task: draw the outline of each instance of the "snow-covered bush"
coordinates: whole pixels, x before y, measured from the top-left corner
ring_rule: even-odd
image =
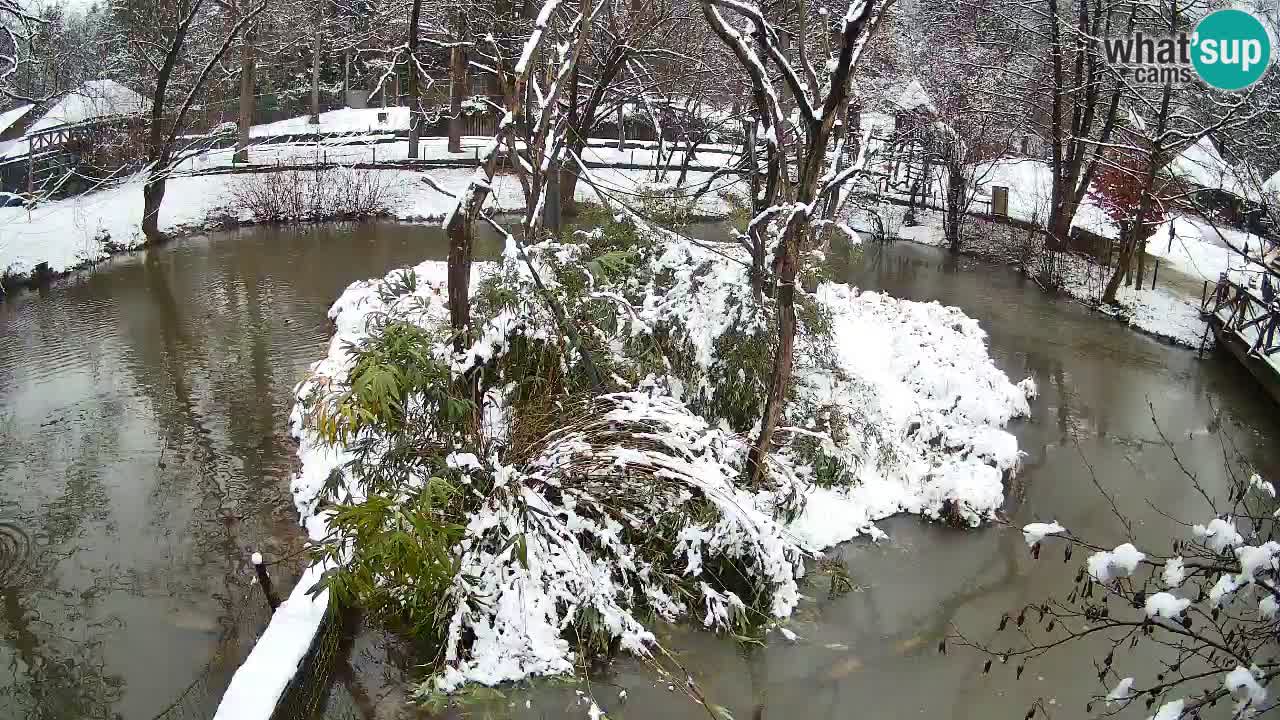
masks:
[[[786,461],[771,465],[767,487],[746,489],[740,482],[746,447],[738,435],[693,412],[679,397],[680,387],[699,388],[715,360],[712,353],[682,361],[700,371],[684,375],[667,359],[652,327],[660,322],[668,334],[714,345],[724,328],[708,327],[699,289],[680,284],[673,267],[685,265],[659,251],[655,236],[628,224],[615,224],[566,243],[547,242],[528,249],[529,258],[567,318],[586,329],[577,348],[562,337],[524,262],[512,256],[477,285],[474,343],[456,353],[412,272],[382,282],[376,291],[387,312],[374,315],[375,329],[353,352],[353,362],[341,384],[311,397],[310,424],[329,444],[345,446],[352,459],[345,472],[334,475],[324,493],[332,502],[331,533],[318,555],[336,566],[325,581],[337,600],[382,612],[384,619],[445,644],[444,671],[434,685],[448,691],[465,681],[492,682],[571,670],[574,655],[561,635],[573,628],[581,647],[604,653],[617,645],[641,653],[652,639],[639,618],[697,616],[710,628],[747,634],[795,606],[806,549],[780,525],[798,513],[801,489]],[[743,376],[768,370],[762,363],[735,371]]]
[[[229,185],[231,200],[228,210],[242,219],[258,223],[368,218],[389,213],[389,195],[392,189],[387,180],[377,173],[365,172],[349,168],[323,168],[318,166],[312,170],[293,170],[246,173]]]
[[[899,301],[826,283],[797,301],[802,321],[796,380],[761,483],[747,483],[745,434],[759,416],[768,361],[742,351],[774,322],[770,301],[751,299],[744,251],[732,245],[705,246],[630,222],[607,221],[595,230],[509,252],[473,275],[473,329],[460,352],[449,337],[445,283],[430,263],[349,288],[331,312],[340,327],[329,356],[300,388],[304,470],[295,487],[300,508],[325,512],[330,532],[318,553],[333,568],[324,580],[339,603],[358,603],[389,623],[441,647],[423,694],[573,670],[584,652],[651,652],[650,618],[691,619],[713,630],[749,635],[790,613],[797,600],[805,559],[827,545],[873,529],[870,522],[903,509],[938,518],[949,507],[970,523],[991,515],[1002,500],[1001,476],[1017,464],[1016,442],[997,427],[1026,409],[1026,396],[991,365],[977,324],[952,308]],[[559,330],[557,314],[580,329],[574,342]]]

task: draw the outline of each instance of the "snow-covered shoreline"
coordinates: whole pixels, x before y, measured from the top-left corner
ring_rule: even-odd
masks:
[[[143,179],[138,177],[117,186],[73,198],[45,203],[33,208],[0,208],[0,273],[21,282],[45,262],[56,276],[86,267],[114,255],[142,248],[146,242],[141,232]],[[166,196],[160,215],[160,231],[172,237],[191,235],[230,227],[256,224],[249,217],[228,207],[229,185],[244,180],[246,174],[177,176],[168,180]],[[436,222],[447,216],[454,201],[422,181],[422,170],[353,170],[349,172],[371,175],[388,190],[388,211],[383,217],[404,222]],[[651,181],[652,171],[609,169],[592,171],[598,183],[628,194]],[[488,206],[499,212],[523,211],[522,194],[516,177],[500,175],[495,180]],[[451,193],[461,193],[473,178],[475,170],[463,169],[435,169],[428,173],[433,182]],[[702,218],[726,217],[730,207],[712,191],[700,198],[695,211]],[[580,201],[597,201],[596,193],[585,183],[579,183],[574,197]],[[690,172],[688,183],[692,186],[710,179],[710,172]]]
[[[1015,438],[1002,428],[1015,417],[1029,415],[1034,380],[1014,385],[992,362],[979,324],[954,307],[900,300],[831,283],[820,286],[815,298],[831,315],[839,367],[851,380],[801,374],[796,380],[816,392],[828,392],[840,402],[859,402],[891,461],[862,463],[852,488],[807,487],[804,510],[786,528],[803,546],[817,550],[861,536],[884,538],[874,522],[904,512],[937,519],[946,511],[974,525],[993,515],[1003,502],[1003,479],[1017,470],[1019,455]],[[327,356],[313,365],[311,376],[298,387],[299,400],[291,417],[291,429],[298,441],[302,468],[292,483],[295,502],[310,536],[316,540],[326,533],[325,513],[316,504],[323,485],[348,457],[344,451],[327,447],[308,431],[303,400],[313,391],[343,383],[353,361],[348,348],[368,335],[368,317],[382,312],[427,324],[445,322],[445,264],[430,260],[414,267],[418,289],[388,306],[381,279],[352,283],[333,305],[328,315],[336,327]],[[297,666],[287,660],[304,655],[325,611],[328,594],[306,597],[305,577],[287,604],[289,621],[283,629],[266,633],[227,692],[222,718],[265,718]],[[550,665],[512,665],[502,670],[475,664],[456,679],[483,682],[514,679],[542,668],[564,668],[544,646],[539,652]],[[473,284],[493,267],[480,263],[474,269]],[[319,568],[311,568],[306,577],[317,578]]]
[[[1148,255],[1161,264],[1157,273],[1163,282],[1156,287],[1139,290],[1122,285],[1117,294],[1117,306],[1103,305],[1098,302],[1111,269],[1074,253],[1063,253],[1059,259],[1063,283],[1060,291],[1070,298],[1141,333],[1184,347],[1195,348],[1200,346],[1205,328],[1199,313],[1199,295],[1186,286],[1202,280],[1216,281],[1218,273],[1226,272],[1235,279],[1242,279],[1244,260],[1226,248],[1200,240],[1200,236],[1183,230],[1191,226],[1191,221],[1179,217],[1176,222],[1178,237],[1167,246],[1150,245]],[[943,248],[946,244],[941,225],[940,214],[933,211],[920,211],[921,224],[902,228],[898,234],[900,239],[927,247]],[[1004,255],[1013,249],[1004,246],[978,247],[962,244],[960,254],[993,261],[1014,261]],[[1181,274],[1180,282],[1171,282],[1169,278]],[[1238,232],[1241,242],[1245,241],[1243,234]],[[1167,225],[1160,230],[1167,233]]]

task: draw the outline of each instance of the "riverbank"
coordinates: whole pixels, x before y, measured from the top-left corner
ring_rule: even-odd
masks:
[[[1100,298],[1112,269],[1078,253],[1066,252],[1058,254],[1058,270],[1063,284],[1050,294],[1062,294],[1103,315],[1110,317],[1135,330],[1182,347],[1199,348],[1204,340],[1205,325],[1199,314],[1200,294],[1203,280],[1215,283],[1219,272],[1242,279],[1247,273],[1240,254],[1207,241],[1191,229],[1198,226],[1180,217],[1175,223],[1179,235],[1177,243],[1150,248],[1148,271],[1158,268],[1152,281],[1150,271],[1146,282],[1158,282],[1157,286],[1140,289],[1123,285],[1118,290],[1115,304],[1101,303]],[[1028,240],[1026,230],[997,224],[980,218],[972,218],[968,223],[959,254],[1006,263],[1019,267],[1032,279],[1038,271],[1038,254],[1044,251],[1038,239]],[[946,248],[941,213],[933,210],[917,210],[917,225],[902,227],[898,234],[900,239],[930,247]],[[1258,238],[1237,232],[1242,243],[1251,238],[1256,251]]]
[[[113,255],[141,248],[147,243],[141,232],[143,176],[134,177],[110,188],[67,199],[43,203],[34,208],[0,208],[0,275],[6,288],[32,280],[38,267],[45,263],[50,274],[61,275],[86,267]],[[299,170],[278,170],[268,167],[262,173],[178,175],[169,180],[160,215],[160,230],[171,238],[255,223],[251,209],[236,205],[237,188],[276,172],[314,172]],[[461,194],[478,171],[464,168],[431,170],[379,169],[365,170],[334,168],[322,172],[354,174],[359,182],[380,188],[382,209],[368,215],[407,222],[437,222],[449,214],[455,201],[424,181],[424,176],[449,193]],[[606,168],[592,171],[599,188],[628,204],[668,204],[682,206],[691,217],[711,219],[727,216],[732,208],[725,195],[737,192],[738,182],[732,177],[720,177],[696,199],[688,197],[709,182],[713,173],[691,171],[683,187],[653,181],[653,171]],[[524,211],[522,190],[515,175],[498,175],[486,206],[499,213]],[[580,202],[599,202],[596,192],[588,183],[579,182],[574,196]],[[311,217],[306,221],[325,221],[332,217]]]

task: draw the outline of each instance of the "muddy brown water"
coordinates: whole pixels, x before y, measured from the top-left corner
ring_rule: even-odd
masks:
[[[285,426],[293,385],[328,346],[327,307],[347,283],[443,254],[443,238],[423,226],[373,225],[249,229],[182,240],[152,252],[126,256],[0,304],[0,718],[103,718],[210,717],[224,686],[268,618],[245,558],[254,548],[287,559],[299,541],[287,488],[295,452]],[[1008,269],[901,242],[866,255],[849,276],[861,286],[960,306],[988,330],[994,359],[1015,380],[1031,374],[1042,388],[1031,418],[1012,427],[1028,457],[1008,511],[1014,523],[1055,518],[1076,530],[1122,541],[1109,508],[1092,488],[1089,467],[1137,520],[1139,535],[1168,533],[1168,522],[1145,507],[1148,498],[1170,512],[1201,520],[1206,516],[1155,433],[1148,402],[1182,457],[1210,485],[1223,481],[1222,450],[1213,420],[1215,408],[1241,452],[1272,478],[1280,472],[1275,408],[1228,359],[1208,358],[1146,338],[1070,302],[1052,300]],[[902,517],[882,524],[890,540],[842,547],[857,589],[828,600],[824,578],[812,581],[805,605],[790,626],[802,640],[750,651],[690,627],[664,628],[661,633],[708,695],[739,718],[1019,717],[1036,697],[1070,717],[1083,716],[1083,696],[1095,689],[1085,649],[1067,649],[1031,666],[1018,683],[1010,671],[981,675],[981,657],[955,649],[939,657],[936,642],[952,625],[990,641],[1000,612],[1061,587],[1072,575],[1060,560],[1032,562],[1017,532],[997,527],[967,533]],[[326,718],[411,717],[403,701],[404,659],[394,642],[361,632],[330,692]],[[593,681],[592,690],[612,717],[708,717],[643,666],[624,657]],[[484,709],[520,717],[586,717],[573,688],[518,690]],[[286,591],[300,563],[287,560],[273,568]]]

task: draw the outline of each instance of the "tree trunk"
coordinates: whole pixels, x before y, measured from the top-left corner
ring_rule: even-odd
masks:
[[[320,121],[320,94],[319,85],[322,41],[323,3],[317,2],[315,6],[315,13],[313,34],[312,63],[311,116],[308,124],[319,125]]]
[[[743,119],[744,141],[744,159],[749,178],[751,217],[747,218],[749,224],[762,209],[760,178],[756,152],[757,142],[757,126],[752,118],[748,117]],[[765,276],[765,259],[764,229],[748,225],[748,233],[751,249],[752,265],[749,276],[753,298],[758,302],[762,302]]]
[[[1105,288],[1101,301],[1106,304],[1115,304],[1119,287],[1128,274],[1133,258],[1133,229],[1127,224],[1121,227],[1120,248],[1115,266]]]
[[[775,352],[760,432],[748,454],[747,467],[752,487],[759,487],[763,484],[766,460],[772,444],[772,437],[782,416],[793,367],[794,346],[797,323],[794,304],[795,283],[798,270],[798,242],[808,228],[801,216],[797,215],[797,220],[790,223],[784,233],[779,254],[777,285],[775,289],[778,317],[778,342]]]
[[[350,89],[350,76],[351,54],[349,48],[344,53],[343,82],[343,93],[342,102],[343,106],[347,106]]]
[[[828,196],[822,214],[823,226],[822,226],[819,250],[825,255],[830,251],[832,244],[832,238],[837,231],[835,227],[835,215],[840,203],[840,192],[837,190]],[[835,156],[832,175],[838,175],[841,171],[843,151]],[[836,132],[838,138],[843,126],[837,126]],[[840,146],[837,138],[836,147]]]
[[[692,159],[695,154],[697,145],[690,134],[686,133],[685,139],[686,145],[681,165],[680,173],[677,178],[676,183],[677,188],[682,187],[686,181]]]
[[[464,49],[456,46],[451,49],[450,74],[450,118],[448,144],[448,152],[453,153],[462,153],[461,140],[463,129],[462,102],[464,97],[466,78],[466,59]]]
[[[166,181],[167,163],[163,163],[163,167],[158,167],[162,164],[157,163],[149,173],[143,189],[144,211],[142,222],[142,230],[148,244],[157,244],[165,238],[159,229],[159,215],[166,188]]]
[[[956,165],[947,168],[948,176],[947,194],[944,218],[946,240],[951,253],[958,253],[961,248],[960,232],[964,211],[965,184],[962,168]]]
[[[240,69],[239,133],[233,162],[244,163],[249,162],[248,148],[254,116],[256,61],[253,46],[253,31],[246,31],[242,46]]]
[[[472,222],[465,217],[463,212],[456,211],[448,228],[449,246],[447,260],[448,293],[451,327],[454,334],[454,348],[461,353],[469,345],[468,330],[470,322],[469,311],[469,284],[473,239]]]
[[[1070,228],[1075,212],[1069,200],[1063,196],[1060,203],[1055,201],[1050,211],[1045,244],[1045,250],[1049,252],[1059,252],[1068,247],[1070,236]],[[1056,278],[1042,278],[1042,281],[1056,281]]]
[[[563,159],[559,173],[558,191],[561,215],[571,217],[578,214],[579,208],[575,198],[576,189],[579,179],[576,162],[569,159]]]
[[[1143,280],[1145,272],[1145,263],[1146,255],[1145,251],[1147,239],[1144,237],[1138,241],[1135,251],[1137,257],[1136,280],[1136,289],[1141,290],[1143,286]]]
[[[419,147],[421,128],[421,119],[419,89],[419,84],[417,71],[418,29],[422,0],[414,0],[409,24],[408,57],[409,72],[408,79],[409,103],[409,137],[408,158],[415,159],[419,157]]]

